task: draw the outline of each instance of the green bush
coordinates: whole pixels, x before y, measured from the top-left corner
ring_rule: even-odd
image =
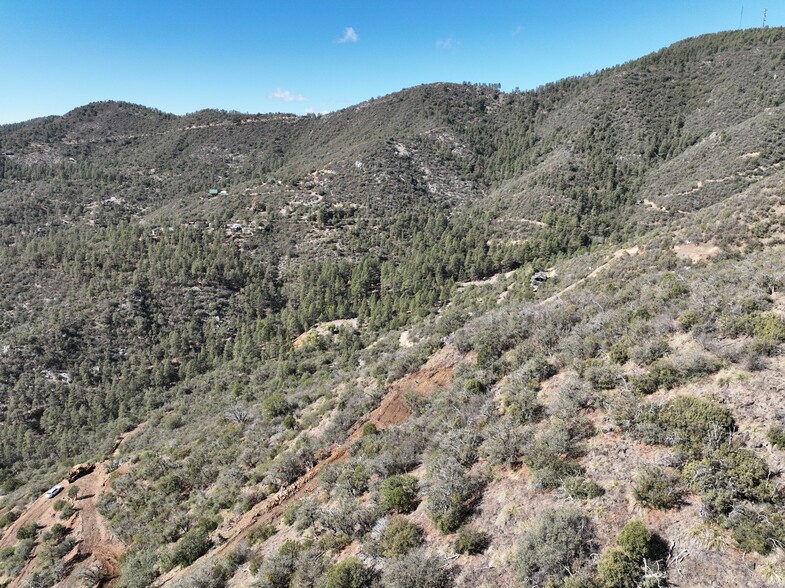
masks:
[[[532,483],[535,488],[545,490],[552,490],[560,487],[565,479],[582,476],[584,471],[580,464],[563,456],[563,453],[558,453],[550,448],[541,446],[524,457],[524,461],[532,470]]]
[[[677,317],[677,321],[682,329],[685,331],[689,331],[700,321],[700,316],[694,311],[686,311]]]
[[[465,381],[464,388],[465,390],[473,394],[483,394],[486,390],[486,386],[478,378],[472,378]]]
[[[169,415],[164,419],[162,424],[166,429],[171,430],[175,430],[180,428],[185,425],[185,421],[182,415],[178,413]]]
[[[731,413],[725,408],[709,400],[687,396],[681,396],[668,402],[660,411],[658,417],[658,422],[671,438],[673,443],[688,449],[701,449],[709,439],[721,440],[727,438],[735,427],[735,422]]]
[[[537,390],[529,387],[516,388],[507,394],[503,401],[503,413],[510,421],[519,424],[524,424],[537,422],[541,417],[543,413],[543,406],[539,403]]]
[[[323,551],[331,551],[335,553],[340,553],[351,544],[353,539],[348,535],[341,533],[325,533],[318,542],[318,547]]]
[[[447,534],[455,532],[463,523],[471,513],[471,509],[464,504],[457,504],[447,511],[434,516],[434,524],[438,531],[443,534]]]
[[[338,475],[334,485],[336,489],[339,489],[353,496],[357,496],[361,495],[367,491],[371,473],[366,465],[360,460],[355,457],[337,467]]]
[[[630,557],[636,561],[641,561],[649,556],[650,547],[652,536],[645,524],[639,519],[632,519],[626,523],[617,538],[617,545]]]
[[[646,306],[641,306],[631,313],[629,321],[631,322],[639,320],[644,321],[650,320],[654,316],[650,310]]]
[[[375,578],[375,573],[372,569],[364,565],[354,557],[351,557],[334,565],[328,570],[325,588],[366,588],[371,586]]]
[[[631,356],[635,363],[643,366],[647,366],[668,355],[671,351],[669,344],[664,338],[657,338],[653,340],[635,348]]]
[[[600,588],[638,588],[638,582],[643,575],[643,571],[640,563],[634,560],[626,553],[622,549],[616,548],[612,548],[605,551],[601,556],[597,565],[597,583]]]
[[[443,560],[439,557],[427,555],[420,550],[415,550],[405,556],[390,561],[382,573],[381,582],[382,588],[447,588],[452,585],[450,570],[446,569]]]
[[[413,476],[404,474],[391,476],[384,480],[380,489],[380,505],[388,512],[406,513],[410,512],[416,508],[418,503],[418,480]]]
[[[518,579],[524,586],[531,587],[558,585],[565,577],[576,573],[589,564],[589,558],[595,547],[595,539],[591,523],[588,518],[577,510],[566,509],[545,509],[538,514],[518,542],[512,565]]]
[[[604,363],[599,363],[586,368],[584,374],[586,379],[594,390],[610,390],[616,388],[619,384],[619,371],[617,367]]]
[[[253,528],[248,535],[248,540],[251,545],[264,542],[275,534],[278,530],[272,525],[264,525]]]
[[[428,477],[425,495],[429,512],[438,530],[443,533],[452,533],[458,529],[470,512],[469,500],[480,488],[483,481],[468,475],[463,466],[453,457],[444,458],[441,454],[439,457],[431,457],[428,461]]]
[[[174,547],[168,559],[171,567],[179,566],[186,567],[190,565],[207,552],[212,546],[212,542],[209,538],[208,532],[203,528],[197,527],[186,532]]]
[[[508,466],[516,463],[523,452],[527,433],[526,429],[505,415],[485,428],[484,434],[485,438],[479,448],[479,454],[487,460],[492,466]]]
[[[775,447],[779,449],[785,449],[785,427],[780,424],[774,424],[769,428],[767,433],[767,437],[770,443]]]
[[[625,364],[629,359],[629,353],[628,349],[626,345],[622,343],[616,343],[611,346],[609,353],[609,358],[615,363],[621,365]]]
[[[550,363],[544,355],[538,353],[528,360],[524,366],[523,371],[524,378],[532,384],[536,384],[544,381],[552,377],[558,373],[557,367]]]
[[[390,519],[381,534],[377,543],[377,550],[379,554],[385,557],[392,557],[404,555],[416,547],[419,547],[424,541],[423,532],[421,528],[404,517],[400,516],[395,516]]]
[[[51,540],[58,543],[69,533],[69,528],[59,523],[55,523],[46,534],[45,540]]]
[[[365,437],[371,435],[376,435],[378,432],[377,426],[372,422],[366,422],[362,428],[362,436]]]
[[[0,518],[0,530],[8,526],[14,522],[19,518],[20,514],[18,511],[11,510],[3,514]]]
[[[133,547],[124,553],[121,559],[122,571],[118,586],[121,588],[148,588],[153,585],[154,581],[157,577],[156,552],[152,550],[139,547]]]
[[[685,357],[679,357],[658,359],[651,364],[649,372],[633,378],[631,382],[634,390],[640,394],[650,394],[659,389],[664,389],[668,390],[697,378],[714,373],[720,369],[722,363],[707,354],[696,353]]]
[[[747,449],[726,443],[706,454],[703,458],[692,461],[684,467],[683,478],[690,488],[700,494],[705,503],[718,513],[724,513],[732,508],[734,500],[743,499],[753,502],[772,501],[775,497],[774,490],[769,481],[769,472],[766,462]]]
[[[60,515],[60,520],[66,520],[70,518],[76,511],[73,506],[69,503],[65,503],[65,505],[61,508]]]
[[[574,499],[590,499],[599,497],[605,494],[605,490],[594,481],[580,476],[572,476],[564,479],[562,485],[564,492],[570,497]]]
[[[644,468],[638,473],[634,484],[633,491],[636,501],[643,506],[659,509],[669,509],[678,505],[682,499],[678,484],[678,479],[657,466],[652,465]]]
[[[35,523],[31,523],[21,527],[17,531],[16,536],[17,540],[23,541],[33,539],[35,539],[38,531],[38,527]]]
[[[490,543],[490,536],[487,534],[472,527],[464,526],[459,529],[453,547],[457,553],[473,555],[481,553],[486,550]]]
[[[291,408],[285,395],[280,392],[276,392],[267,397],[262,403],[262,410],[264,414],[268,419],[272,419],[286,415],[290,410]]]
[[[750,509],[738,509],[727,522],[731,529],[731,534],[741,550],[748,552],[756,552],[766,556],[772,551],[773,547],[782,545],[785,540],[785,521],[780,514],[766,511],[756,512]]]
[[[297,514],[300,506],[300,502],[288,505],[284,510],[283,515],[283,520],[286,525],[290,526],[294,525],[294,524],[297,519]]]
[[[301,545],[294,541],[286,541],[275,554],[268,556],[258,568],[258,575],[261,580],[260,585],[269,588],[289,588],[292,584],[292,578],[297,568],[298,560],[303,549]]]
[[[11,492],[20,487],[22,484],[21,480],[13,476],[4,479],[0,486],[0,490],[6,494]]]
[[[322,507],[320,502],[313,498],[306,498],[299,502],[299,506],[296,512],[296,518],[294,522],[295,529],[302,531],[312,527],[320,518],[322,514]]]

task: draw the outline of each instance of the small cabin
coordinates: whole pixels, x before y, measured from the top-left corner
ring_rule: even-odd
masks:
[[[209,190],[209,194],[212,196],[216,196],[219,194],[219,190],[216,188],[212,188]]]

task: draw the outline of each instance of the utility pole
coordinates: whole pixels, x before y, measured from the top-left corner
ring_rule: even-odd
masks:
[[[741,13],[739,22],[738,29],[741,29],[742,27],[743,16],[744,10],[744,6],[742,5],[741,9]]]

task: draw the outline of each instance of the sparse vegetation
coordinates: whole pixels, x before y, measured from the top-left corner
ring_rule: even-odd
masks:
[[[567,509],[545,510],[539,513],[519,541],[512,564],[519,581],[526,586],[538,587],[562,584],[565,577],[576,574],[583,568],[590,565],[589,558],[595,539],[590,520],[578,511]]]
[[[712,548],[724,553],[679,570],[686,586],[703,572],[729,583],[754,583],[785,541],[777,463],[785,446],[781,401],[783,284],[784,78],[773,76],[785,63],[784,31],[756,29],[697,38],[608,71],[551,84],[530,92],[503,92],[493,85],[437,84],[414,88],[323,117],[258,117],[209,110],[180,117],[121,103],[96,103],[64,115],[1,128],[0,173],[0,263],[9,277],[2,293],[0,375],[7,397],[0,405],[0,528],[10,528],[26,503],[59,479],[71,464],[110,453],[106,485],[69,486],[68,497],[46,502],[68,523],[13,526],[0,551],[0,586],[29,565],[31,583],[54,585],[60,573],[85,574],[84,584],[97,584],[86,561],[64,567],[62,558],[75,540],[67,530],[95,504],[121,550],[119,587],[147,587],[168,572],[173,586],[226,586],[246,557],[258,586],[440,588],[460,584],[586,587],[661,586],[668,580],[661,539],[637,519],[626,523],[614,544],[609,533],[627,513],[630,495],[644,508],[682,510],[643,517],[664,533],[678,520],[699,535],[690,562]],[[227,557],[204,558],[227,540],[241,545]],[[444,560],[451,548],[467,557]]]

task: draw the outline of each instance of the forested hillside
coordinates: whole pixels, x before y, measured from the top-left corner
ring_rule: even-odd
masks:
[[[785,29],[757,29],[692,38],[630,63],[523,92],[504,93],[495,85],[426,84],[321,116],[203,111],[180,117],[120,101],[89,104],[66,114],[0,127],[0,526],[0,586],[68,586],[555,586],[774,585],[785,581],[785,526],[781,480],[785,443],[783,248],[785,231]],[[100,466],[58,500],[35,499],[81,461]]]

